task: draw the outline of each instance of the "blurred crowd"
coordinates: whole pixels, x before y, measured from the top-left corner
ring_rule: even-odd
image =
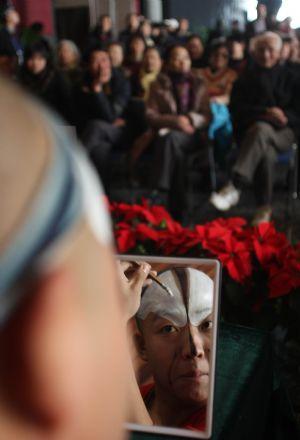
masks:
[[[138,174],[138,163],[143,155],[148,155],[149,173],[147,180],[153,195],[166,193],[173,216],[180,218],[186,203],[186,176],[196,163],[203,188],[212,190],[210,201],[218,209],[224,211],[238,203],[241,192],[246,185],[253,184],[256,197],[257,209],[254,219],[255,224],[271,219],[274,164],[279,153],[287,152],[298,139],[300,124],[300,32],[291,28],[291,21],[287,19],[281,22],[268,18],[266,6],[258,3],[256,20],[248,23],[243,31],[238,20],[232,20],[231,29],[224,29],[221,22],[204,37],[190,32],[188,19],[170,19],[158,24],[132,13],[126,16],[126,28],[116,35],[110,15],[102,15],[96,27],[90,31],[85,47],[79,49],[73,41],[63,39],[53,46],[43,34],[43,23],[34,23],[19,36],[18,29],[20,18],[17,10],[10,8],[3,13],[3,24],[0,30],[0,71],[49,106],[64,118],[66,125],[74,126],[109,193],[111,182],[112,153],[119,151],[126,154],[126,169],[131,185],[138,185],[144,177]],[[211,181],[211,147],[218,167],[224,171],[229,181],[217,192]]]

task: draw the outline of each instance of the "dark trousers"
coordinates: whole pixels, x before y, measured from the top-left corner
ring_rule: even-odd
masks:
[[[270,205],[272,200],[273,186],[274,165],[277,159],[278,153],[288,151],[296,138],[292,129],[288,127],[280,129],[275,128],[267,122],[255,122],[246,132],[241,142],[237,160],[233,168],[234,174],[246,181],[254,184],[254,188],[257,206]]]
[[[120,144],[124,137],[124,129],[121,127],[116,127],[112,124],[101,120],[90,120],[86,126],[82,134],[81,139],[89,154],[91,159],[98,171],[105,186],[107,186],[109,177],[109,156],[112,149]]]
[[[167,134],[162,136],[158,136],[155,141],[155,149],[154,180],[154,186],[160,190],[169,192],[169,205],[171,212],[175,215],[179,215],[186,205],[186,182],[187,160],[188,155],[198,149],[203,148],[203,142],[201,142],[200,132],[196,130],[195,134],[191,135],[176,130],[172,130]]]

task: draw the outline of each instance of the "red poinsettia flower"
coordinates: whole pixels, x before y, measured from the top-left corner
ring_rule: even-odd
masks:
[[[232,232],[224,227],[216,223],[211,222],[203,226],[199,225],[195,227],[196,234],[197,233],[203,249],[206,249],[212,253],[212,254],[217,255],[221,252],[226,251],[226,245],[225,243],[228,238],[232,236]]]
[[[136,234],[134,230],[126,223],[124,222],[119,222],[115,227],[115,236],[116,240],[117,248],[120,253],[125,253],[134,248],[136,244]]]
[[[240,217],[231,217],[231,218],[224,219],[226,218],[220,218],[216,219],[209,223],[210,227],[219,226],[225,228],[228,230],[234,231],[236,232],[240,231],[247,225],[247,221],[244,219]]]
[[[115,210],[116,214],[123,217],[124,221],[130,221],[134,219],[138,219],[145,220],[150,223],[155,223],[155,218],[148,209],[148,208],[141,205],[136,205],[138,204],[131,205],[124,203],[119,203],[116,209]]]
[[[268,266],[277,256],[280,250],[285,248],[289,246],[288,240],[284,234],[277,232],[275,228],[273,223],[262,223],[253,229],[253,245],[256,257],[263,267]]]
[[[141,204],[130,205],[125,203],[110,203],[109,207],[115,223],[115,235],[119,252],[125,253],[135,248],[139,242],[145,242],[146,250],[148,242],[152,251],[155,246],[159,253],[166,255],[183,255],[188,253],[192,250],[205,250],[208,254],[218,258],[223,264],[232,279],[242,284],[251,277],[253,269],[252,264],[252,256],[255,255],[261,267],[257,266],[258,270],[267,271],[269,278],[269,297],[273,298],[290,293],[292,290],[300,287],[300,244],[294,247],[290,245],[285,235],[277,231],[272,223],[262,224],[255,228],[248,227],[246,221],[241,218],[217,219],[204,225],[198,225],[193,229],[185,228],[173,219],[164,206],[151,206],[147,200],[143,200]]]
[[[160,225],[164,222],[166,223],[166,227],[167,227],[174,222],[174,220],[168,212],[164,206],[161,206],[156,205],[149,207],[149,209],[152,215],[154,216],[156,225]]]
[[[293,290],[300,287],[300,259],[295,249],[294,250],[291,246],[281,250],[278,257],[277,262],[273,263],[269,268],[269,298],[275,298],[280,296],[289,294]]]
[[[218,258],[222,263],[227,270],[232,279],[240,283],[244,283],[246,279],[250,277],[252,273],[252,266],[251,253],[246,243],[237,240],[233,235],[229,235],[224,241],[225,246],[224,250],[218,253]]]
[[[159,238],[159,239],[157,243],[157,249],[165,255],[169,256],[170,255],[178,255],[180,247],[184,242],[182,236],[174,234],[174,233],[168,230],[160,230],[159,232],[158,230]]]
[[[159,236],[158,232],[146,224],[144,223],[139,223],[136,227],[136,235],[137,239],[142,241],[147,240],[159,241],[158,240]]]

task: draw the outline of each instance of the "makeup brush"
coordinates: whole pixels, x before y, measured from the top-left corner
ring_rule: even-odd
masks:
[[[174,296],[172,292],[169,287],[165,285],[162,281],[160,281],[158,277],[154,275],[150,272],[149,273],[148,278],[149,278],[155,282],[164,290],[168,293],[168,295],[172,296],[172,297]],[[141,263],[140,263],[136,261],[132,261],[133,264],[139,267],[141,267]]]

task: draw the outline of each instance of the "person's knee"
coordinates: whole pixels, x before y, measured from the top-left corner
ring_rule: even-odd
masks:
[[[247,131],[246,134],[253,136],[260,137],[267,137],[271,135],[273,133],[274,129],[269,123],[261,121],[258,121],[253,124],[250,127]]]
[[[190,136],[178,130],[172,129],[167,136],[169,140],[170,140],[175,144],[181,144],[184,142],[186,142],[187,137],[189,137]]]
[[[83,144],[89,152],[98,147],[100,142],[106,141],[108,131],[110,126],[110,124],[104,121],[99,120],[90,120],[86,125],[81,137],[81,140]]]
[[[181,156],[182,155],[185,148],[190,142],[191,141],[190,136],[184,133],[177,130],[171,130],[169,134],[167,135],[165,139],[165,143],[173,153],[173,154],[177,156]]]
[[[267,152],[272,143],[272,140],[274,128],[269,124],[265,122],[256,122],[247,130],[243,139],[243,143],[250,144],[251,149],[256,149],[263,152],[263,153]]]
[[[91,119],[93,120],[89,120],[87,124],[86,123],[85,131],[95,132],[96,131],[100,133],[101,132],[106,132],[111,126],[112,125],[107,122],[102,120],[96,119]]]

